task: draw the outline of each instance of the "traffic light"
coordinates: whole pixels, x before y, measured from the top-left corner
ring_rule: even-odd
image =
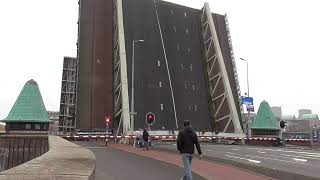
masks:
[[[111,122],[111,118],[108,116],[105,118],[107,128],[109,125],[110,127]]]
[[[151,112],[150,112],[146,114],[146,123],[149,125],[153,125],[155,121],[155,115]]]
[[[286,126],[286,122],[282,120],[280,122],[280,128],[282,128],[282,129]]]

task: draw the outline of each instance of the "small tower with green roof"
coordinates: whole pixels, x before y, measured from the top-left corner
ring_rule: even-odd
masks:
[[[37,133],[43,134],[48,132],[49,123],[51,123],[48,117],[48,114],[45,108],[38,85],[32,78],[25,84],[16,101],[8,115],[2,122],[6,122],[6,133],[22,133],[33,134]]]
[[[258,110],[256,118],[253,123],[251,127],[252,132],[252,136],[269,136],[276,137],[279,135],[280,129],[279,124],[274,116],[274,115],[268,103],[269,102],[263,101],[260,105]]]

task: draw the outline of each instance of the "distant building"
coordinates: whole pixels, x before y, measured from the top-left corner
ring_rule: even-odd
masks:
[[[287,124],[287,125],[285,129],[285,136],[286,138],[305,139],[309,139],[310,137],[310,133],[312,128],[316,127],[320,127],[320,123],[319,116],[316,114],[304,114],[300,117],[302,118],[295,118],[295,116],[291,117],[287,116],[288,117],[282,117],[282,121],[283,119]]]
[[[257,114],[252,112],[250,112],[249,119],[248,118],[248,113],[242,113],[242,118],[244,121],[243,125],[244,131],[249,137],[251,134],[251,128],[250,128],[255,119]]]
[[[10,112],[8,116],[2,121],[6,123],[5,129],[7,133],[11,133],[15,134],[19,133],[30,134],[47,134],[48,128],[50,121],[42,99],[38,85],[35,80],[29,80],[24,86],[17,99]]]
[[[271,107],[272,113],[273,111],[274,116],[277,120],[278,122],[282,116],[282,108],[281,107],[273,106],[275,107]]]
[[[59,111],[46,111],[48,112],[48,116],[49,118],[52,122],[53,123],[49,125],[49,133],[52,134],[57,134],[59,130]]]
[[[299,119],[302,118],[303,115],[306,114],[312,114],[312,110],[308,109],[300,109],[298,110],[299,114],[298,117]]]
[[[273,114],[269,105],[268,102],[264,101],[260,104],[257,114],[257,115],[251,127],[252,134],[253,138],[255,136],[259,136],[259,137],[263,136],[272,137],[278,137],[279,135],[280,130],[279,125],[276,119]]]
[[[281,120],[286,121],[294,120],[297,119],[295,115],[283,115],[281,118]]]

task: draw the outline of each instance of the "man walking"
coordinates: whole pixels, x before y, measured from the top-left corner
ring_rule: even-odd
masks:
[[[143,132],[144,149],[143,147],[144,150],[146,148],[148,151],[149,149],[149,134],[146,128],[145,128]]]
[[[195,145],[199,154],[201,159],[202,159],[202,154],[201,150],[196,133],[193,130],[191,126],[190,121],[186,120],[185,122],[184,120],[184,129],[179,132],[177,142],[177,148],[180,152],[184,166],[184,175],[183,180],[192,180],[191,165],[192,160],[194,152],[194,145]]]

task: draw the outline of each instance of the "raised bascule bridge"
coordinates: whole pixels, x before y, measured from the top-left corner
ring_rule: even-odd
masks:
[[[208,2],[199,10],[159,0],[115,0],[111,1],[99,0],[79,0],[79,7],[77,58],[65,57],[62,84],[59,127],[61,133],[67,133],[106,128],[106,116],[111,119],[109,128],[113,130],[113,135],[131,135],[131,126],[135,130],[146,128],[146,116],[149,112],[154,115],[155,120],[150,127],[152,135],[169,135],[170,131],[176,131],[182,128],[184,120],[190,120],[194,129],[203,135],[212,136],[218,131],[220,136],[241,138],[245,136],[242,130],[240,91],[235,61],[233,53],[227,16],[211,13]]]

